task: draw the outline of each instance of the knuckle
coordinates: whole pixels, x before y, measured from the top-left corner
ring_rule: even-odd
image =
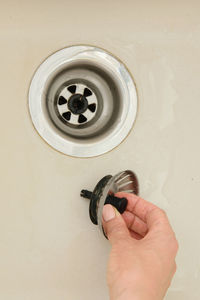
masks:
[[[177,265],[175,261],[174,262],[172,271],[173,275],[176,273],[177,269]]]
[[[177,269],[177,265],[175,261],[174,268],[175,273]]]
[[[176,253],[177,253],[179,248],[179,244],[176,238],[175,237],[174,244],[174,248]]]
[[[156,214],[158,217],[162,218],[166,218],[167,217],[166,212],[162,209],[158,207],[155,207],[152,211],[152,213]]]
[[[154,214],[154,224],[158,226],[161,225],[168,224],[167,221],[168,219],[166,213],[163,209],[157,207],[153,209],[151,213],[152,213],[153,216]]]
[[[177,252],[179,248],[179,244],[174,231],[173,232],[173,237],[172,235],[173,241],[174,250]]]
[[[175,257],[178,251],[178,247],[179,248],[178,242],[174,236],[171,238],[170,244],[170,248],[172,256],[173,254]]]
[[[160,209],[160,212],[161,216],[166,217],[167,217],[166,211],[164,209]]]

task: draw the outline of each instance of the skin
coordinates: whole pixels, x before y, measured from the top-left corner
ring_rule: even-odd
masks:
[[[156,206],[133,194],[119,193],[115,196],[122,197],[126,197],[128,201],[127,209],[121,216],[115,208],[110,205],[105,205],[103,211],[103,224],[104,230],[112,246],[109,259],[107,273],[107,279],[110,296],[110,300],[162,300],[166,292],[169,287],[176,270],[175,258],[178,250],[178,244],[174,233],[171,227],[165,212]]]

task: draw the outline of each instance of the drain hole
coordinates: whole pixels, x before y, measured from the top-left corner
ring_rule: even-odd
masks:
[[[68,91],[70,91],[73,95],[76,91],[76,85],[73,85],[68,87]]]
[[[71,112],[68,111],[68,112],[63,113],[62,115],[65,120],[69,121],[71,118]]]
[[[84,95],[79,94],[75,94],[71,96],[68,102],[68,107],[70,111],[74,114],[80,114],[84,113],[87,109],[88,105],[88,101],[87,101],[86,97],[82,96]]]
[[[92,112],[94,113],[96,109],[96,104],[94,103],[89,105],[88,104],[88,109]]]
[[[87,119],[84,115],[80,114],[78,119],[78,123],[83,123],[87,121]]]
[[[87,97],[92,95],[92,92],[87,88],[85,88],[84,91],[84,96]]]
[[[77,126],[81,124],[90,122],[95,116],[97,111],[98,107],[97,99],[95,94],[87,85],[80,83],[74,83],[63,88],[58,96],[57,108],[58,110],[59,116],[70,124],[77,125]],[[86,97],[92,96],[90,102],[88,104],[88,98]],[[70,95],[67,91],[67,97],[66,94],[66,90],[70,92]],[[66,126],[66,122],[65,123]]]
[[[67,100],[62,96],[60,96],[58,102],[59,105],[62,105],[67,103]]]

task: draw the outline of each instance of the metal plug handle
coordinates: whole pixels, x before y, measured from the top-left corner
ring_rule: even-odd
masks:
[[[126,210],[127,204],[128,202],[126,198],[121,198],[117,197],[112,194],[110,196],[109,194],[106,198],[104,205],[109,204],[110,204],[116,208],[119,212],[121,214]],[[86,190],[82,190],[81,193],[81,197],[83,197],[91,200],[93,192]]]
[[[89,209],[89,213],[90,219],[94,225],[98,225],[101,231],[103,232],[102,221],[102,216],[103,208],[105,204],[110,204],[116,208],[121,215],[126,209],[128,201],[125,197],[121,198],[114,196],[119,192],[129,193],[133,193],[137,195],[139,191],[139,186],[138,181],[136,176],[133,172],[129,170],[125,170],[115,175],[116,176],[108,175],[104,176],[97,184],[92,192],[87,190],[81,190],[81,196],[90,200]]]

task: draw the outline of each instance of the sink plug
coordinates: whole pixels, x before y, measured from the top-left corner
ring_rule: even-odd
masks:
[[[90,218],[93,224],[98,225],[103,232],[102,225],[102,212],[104,204],[110,204],[116,208],[121,214],[126,210],[127,204],[128,202],[126,198],[121,198],[114,196],[118,192],[133,193],[137,195],[139,191],[139,186],[137,178],[135,174],[129,170],[121,172],[114,176],[108,175],[102,178],[97,184],[93,192],[83,189],[80,196],[85,198],[90,199],[89,212]]]
[[[126,198],[121,198],[117,197],[112,194],[108,195],[107,196],[104,205],[109,204],[110,204],[116,208],[121,214],[126,210],[127,204],[128,202]],[[92,200],[95,195],[93,197],[93,193],[87,190],[82,190],[81,192],[81,196],[88,199]]]

